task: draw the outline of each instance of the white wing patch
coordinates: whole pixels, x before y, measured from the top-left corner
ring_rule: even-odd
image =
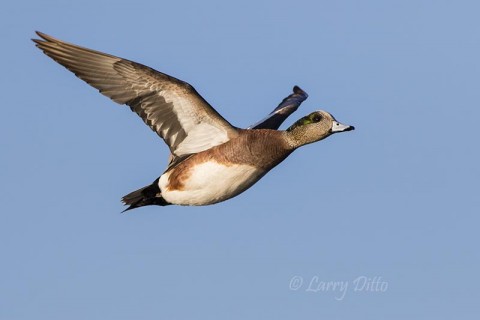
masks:
[[[201,114],[200,116],[191,106],[195,103],[187,97],[168,92],[161,92],[167,103],[172,103],[176,106],[172,111],[176,114],[179,123],[187,135],[179,144],[173,143],[171,144],[176,145],[174,152],[175,155],[179,156],[187,154],[197,153],[227,142],[229,138],[225,128],[221,127],[216,123],[212,123],[209,118],[203,118]],[[165,133],[165,138],[173,142],[176,140],[176,135],[169,136],[168,129]]]
[[[212,148],[213,147],[224,143],[229,140],[227,133],[223,130],[217,127],[211,125],[207,123],[202,123],[192,128],[194,129],[187,132],[187,136],[177,147],[175,151],[176,154],[179,155],[195,153]]]

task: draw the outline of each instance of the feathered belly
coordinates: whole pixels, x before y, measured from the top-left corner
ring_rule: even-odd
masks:
[[[171,203],[181,205],[205,205],[217,203],[226,200],[235,196],[246,190],[261,178],[265,173],[265,171],[246,164],[222,164],[214,162],[205,162],[196,165],[187,172],[180,174],[169,171],[160,177],[159,184],[163,198]]]

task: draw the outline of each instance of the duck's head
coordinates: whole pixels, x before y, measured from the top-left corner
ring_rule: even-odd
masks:
[[[345,125],[337,121],[330,113],[320,110],[312,113],[298,120],[290,127],[286,130],[286,134],[291,144],[294,148],[321,140],[335,133],[350,131],[355,129],[353,126]]]

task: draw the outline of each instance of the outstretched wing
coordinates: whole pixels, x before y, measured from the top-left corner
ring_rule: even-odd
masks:
[[[71,71],[78,77],[86,82],[117,103],[127,105],[142,118],[144,122],[164,140],[175,157],[202,151],[225,142],[238,134],[237,129],[232,126],[213,109],[196,91],[192,86],[187,83],[138,63],[64,42],[42,33],[36,32],[42,39],[33,39],[37,46],[48,56]]]
[[[285,120],[290,115],[297,110],[301,103],[308,98],[308,94],[301,89],[297,86],[294,86],[292,94],[287,97],[264,119],[247,128],[250,129],[278,129]]]

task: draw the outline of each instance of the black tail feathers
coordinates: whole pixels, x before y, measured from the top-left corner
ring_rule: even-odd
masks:
[[[164,199],[161,195],[161,192],[158,183],[159,179],[157,179],[150,185],[142,188],[132,192],[126,195],[122,198],[122,202],[126,205],[130,206],[122,212],[144,206],[153,205],[165,206],[171,204]]]

